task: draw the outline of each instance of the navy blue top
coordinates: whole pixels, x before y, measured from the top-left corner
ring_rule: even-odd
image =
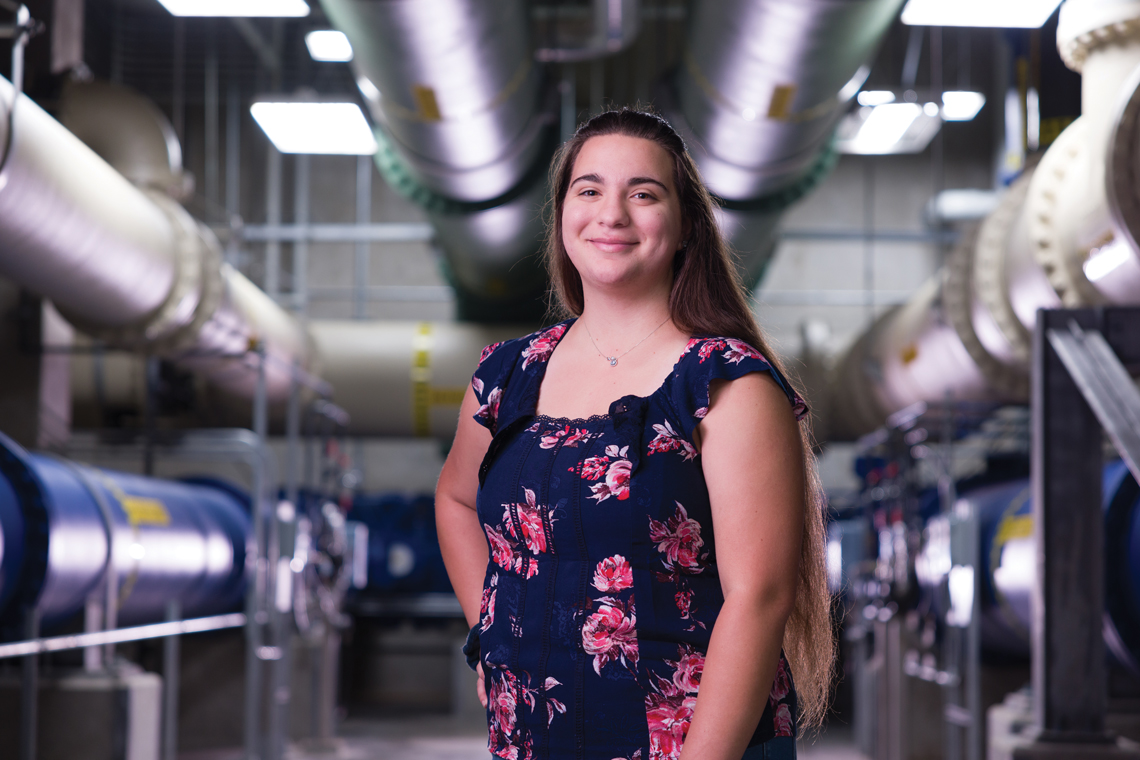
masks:
[[[508,759],[653,760],[678,757],[696,700],[711,630],[723,603],[708,493],[692,433],[709,408],[709,381],[768,371],[785,391],[798,417],[807,412],[804,403],[759,352],[744,342],[728,338],[693,338],[662,385],[648,397],[626,396],[610,404],[609,414],[583,419],[556,419],[535,415],[539,389],[550,356],[573,320],[524,337],[486,347],[471,383],[481,405],[475,418],[494,434],[479,473],[477,512],[491,549],[481,604],[479,639],[488,695],[489,748],[494,755]],[[782,653],[770,699],[749,746],[796,733],[796,694]]]

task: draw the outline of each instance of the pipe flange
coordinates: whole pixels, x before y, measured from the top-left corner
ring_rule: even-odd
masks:
[[[1011,232],[1022,210],[1034,170],[1030,167],[1009,187],[996,208],[982,223],[977,234],[971,266],[974,292],[984,308],[988,311],[1018,362],[1027,366],[1031,352],[1031,336],[1016,315],[1009,298],[1008,282],[1005,271],[1007,247]]]
[[[1140,18],[1129,18],[1113,22],[1068,38],[1063,38],[1059,29],[1058,38],[1058,51],[1066,66],[1076,72],[1080,72],[1090,53],[1098,49],[1113,45],[1121,45],[1133,43],[1140,38]]]
[[[1111,216],[1117,229],[1124,235],[1134,251],[1140,251],[1140,66],[1133,73],[1124,90],[1129,93],[1122,101],[1115,116],[1109,140],[1106,161],[1106,196]]]
[[[1029,394],[1029,379],[1027,373],[1015,366],[1008,365],[990,354],[978,337],[973,323],[974,291],[974,254],[980,234],[979,228],[975,227],[968,232],[947,258],[946,274],[942,284],[942,304],[947,318],[972,360],[976,363],[989,384],[1003,395],[1010,398],[1026,398]]]
[[[1063,204],[1067,184],[1082,177],[1083,163],[1087,157],[1088,131],[1088,119],[1079,118],[1063,131],[1041,159],[1028,190],[1026,201],[1029,225],[1029,235],[1034,258],[1045,273],[1065,308],[1077,308],[1104,303],[1103,297],[1092,285],[1084,274],[1082,266],[1086,257],[1074,255],[1062,238],[1058,226],[1059,219],[1067,210]]]
[[[198,328],[216,308],[222,297],[222,284],[220,274],[220,247],[209,232],[184,210],[175,200],[158,190],[144,190],[149,199],[162,211],[169,221],[174,240],[175,279],[169,293],[161,306],[142,322],[125,327],[105,328],[70,318],[82,332],[113,345],[133,350],[164,352],[192,342]]]

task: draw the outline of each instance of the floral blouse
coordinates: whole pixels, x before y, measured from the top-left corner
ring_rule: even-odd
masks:
[[[710,634],[723,601],[707,490],[692,433],[709,408],[709,381],[768,371],[786,392],[798,417],[807,412],[804,403],[755,348],[732,338],[693,338],[662,385],[648,397],[626,396],[610,404],[609,414],[585,419],[554,419],[535,415],[539,389],[550,356],[572,320],[528,336],[485,348],[471,383],[481,405],[475,418],[494,434],[479,473],[477,512],[491,549],[481,604],[479,639],[488,695],[489,750],[506,759],[654,760],[678,757],[695,705]],[[773,690],[749,746],[796,733],[796,696],[787,662],[781,654]]]

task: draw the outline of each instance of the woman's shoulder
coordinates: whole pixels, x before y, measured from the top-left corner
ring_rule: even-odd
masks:
[[[693,427],[707,414],[710,401],[710,385],[715,380],[733,380],[755,372],[765,373],[771,376],[787,397],[797,418],[803,417],[807,412],[807,405],[784,375],[762,352],[742,339],[720,336],[698,336],[690,339],[678,362],[672,395],[674,403],[683,415],[691,417]]]

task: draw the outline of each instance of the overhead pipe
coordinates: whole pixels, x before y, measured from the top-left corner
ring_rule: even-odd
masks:
[[[51,300],[69,321],[86,333],[120,347],[162,355],[201,374],[213,384],[236,395],[252,397],[257,381],[259,361],[252,348],[263,350],[269,399],[287,399],[294,365],[313,370],[309,340],[300,324],[237,271],[222,263],[220,245],[209,230],[190,216],[166,191],[186,189],[175,138],[162,115],[138,95],[106,84],[89,91],[75,84],[65,93],[63,111],[71,126],[91,139],[103,135],[95,144],[120,165],[115,168],[2,77],[0,82],[0,237],[0,274]],[[122,108],[126,131],[107,131],[108,108]]]
[[[1140,227],[1140,179],[1135,161],[1140,129],[1140,1],[1070,0],[1062,6],[1058,28],[1058,47],[1067,66],[1082,73],[1082,116],[1062,132],[1037,163],[1010,187],[994,212],[951,254],[947,264],[909,302],[882,315],[834,365],[826,401],[828,436],[840,439],[858,436],[880,425],[891,414],[917,402],[1022,402],[1028,401],[1030,340],[1039,308],[1140,304],[1140,248],[1136,244]]]
[[[548,35],[555,44],[535,49],[535,57],[537,61],[557,63],[573,63],[594,60],[620,52],[630,46],[639,35],[641,24],[641,0],[593,0],[589,8],[559,5],[544,9],[541,19],[552,23],[553,33]],[[580,31],[581,24],[573,23],[588,15],[591,20],[586,35]]]
[[[776,227],[783,210],[809,192],[828,173],[837,156],[830,143],[838,121],[870,72],[869,65],[903,0],[731,0],[726,2],[692,3],[688,38],[680,66],[661,94],[667,116],[683,135],[711,192],[721,200],[720,222],[734,248],[741,254],[741,269],[748,286],[757,285],[774,250]]]
[[[541,317],[544,282],[537,255],[542,232],[540,209],[545,198],[546,167],[555,139],[549,99],[543,93],[541,67],[535,64],[531,49],[526,4],[520,0],[320,0],[331,22],[348,36],[354,50],[352,66],[376,124],[378,168],[392,187],[423,207],[436,228],[446,262],[446,274],[456,288],[461,318],[491,321]]]

